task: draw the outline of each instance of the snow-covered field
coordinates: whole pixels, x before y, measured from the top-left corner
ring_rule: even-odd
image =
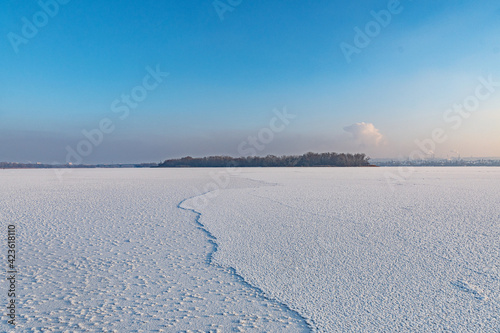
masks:
[[[403,331],[500,332],[500,168],[418,168],[410,178],[391,189],[385,179],[386,168],[257,168],[239,170],[227,183],[220,177],[223,187],[217,189],[211,175],[220,174],[221,169],[103,169],[73,170],[60,181],[53,170],[0,170],[0,216],[6,240],[8,224],[15,224],[17,231],[16,331],[216,332],[247,331],[264,332],[374,332]],[[6,311],[8,282],[4,278],[0,288],[4,306],[0,331],[14,331],[7,323]],[[7,243],[1,255],[7,268]]]

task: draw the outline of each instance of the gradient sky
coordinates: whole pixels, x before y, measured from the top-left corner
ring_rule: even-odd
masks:
[[[142,0],[134,1],[72,0],[55,8],[53,0],[43,0],[52,15],[41,14],[42,7],[38,1],[3,0],[1,4],[0,78],[0,161],[67,163],[68,149],[76,151],[85,136],[82,132],[99,128],[99,123],[106,118],[112,122],[113,130],[106,133],[81,158],[82,163],[158,162],[166,158],[218,154],[239,155],[238,147],[252,136],[266,134],[277,109],[297,116],[258,151],[258,155],[303,153],[308,151],[365,152],[373,158],[406,156],[417,150],[438,156],[500,156],[500,8],[492,2],[446,0],[434,1],[401,0],[398,7],[393,1],[376,1],[222,0],[217,4],[231,7],[220,16],[211,0],[175,1]],[[148,68],[154,69],[169,73],[123,120],[112,108],[112,103],[142,84]],[[348,63],[341,47],[345,43],[355,46],[356,28],[376,27],[372,13],[395,7],[399,10],[377,31],[372,29],[369,44],[352,54]],[[473,101],[481,79],[499,83],[488,88],[479,88],[483,97],[468,117],[446,111],[455,105]],[[446,141],[435,143],[431,132],[441,128]],[[30,31],[26,22],[40,24],[37,32]],[[420,149],[415,140],[428,143]]]

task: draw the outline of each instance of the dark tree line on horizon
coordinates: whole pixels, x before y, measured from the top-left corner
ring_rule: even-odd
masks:
[[[328,153],[317,153],[309,152],[303,155],[280,156],[268,155],[264,157],[259,157],[255,156],[234,158],[227,156],[213,156],[198,158],[194,158],[189,156],[178,159],[172,159],[166,160],[158,165],[158,167],[251,167],[354,167],[371,166],[369,159],[365,154],[348,154],[342,153],[340,154],[332,152]]]

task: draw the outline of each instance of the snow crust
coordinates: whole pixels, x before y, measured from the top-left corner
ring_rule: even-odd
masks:
[[[460,332],[480,331],[500,332],[500,170],[495,168],[418,168],[409,179],[396,185],[393,192],[386,180],[385,173],[397,169],[377,168],[307,168],[284,169],[244,169],[239,176],[261,182],[257,187],[224,190],[209,200],[205,207],[199,207],[201,214],[200,222],[216,237],[219,246],[213,260],[224,267],[232,267],[251,284],[262,289],[267,296],[285,304],[302,315],[316,331],[327,332],[447,331]]]
[[[500,168],[417,168],[409,179],[396,185],[393,192],[384,177],[389,168],[246,168],[224,180],[221,188],[210,186],[221,169],[107,169],[73,170],[60,182],[53,170],[0,170],[0,219],[6,237],[8,224],[15,224],[18,232],[18,324],[15,331],[79,332],[308,332],[466,331],[500,332]],[[3,319],[0,331],[14,331]],[[0,283],[0,294],[7,295],[7,283]]]
[[[142,169],[105,169],[101,170],[73,170],[60,182],[53,170],[0,170],[0,216],[5,240],[8,224],[15,224],[18,232],[17,247],[18,279],[17,283],[18,321],[15,330],[6,322],[6,307],[2,306],[1,332],[234,332],[243,331],[306,332],[310,329],[302,318],[274,300],[266,299],[259,290],[247,284],[230,269],[207,263],[214,248],[207,235],[195,221],[195,213],[178,208],[178,204],[185,199],[196,195],[194,188],[200,188],[210,179],[206,170]],[[7,282],[0,282],[0,293],[4,306],[7,298]],[[6,268],[6,240],[1,264]]]

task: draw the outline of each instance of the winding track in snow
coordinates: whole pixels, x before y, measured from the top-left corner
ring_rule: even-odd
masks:
[[[195,194],[189,188],[203,186],[209,179],[208,170],[150,169],[112,169],[72,170],[60,183],[53,170],[0,170],[0,218],[5,231],[9,223],[16,223],[19,238],[18,323],[15,331],[74,332],[125,332],[129,331],[184,332],[214,332],[242,331],[303,332],[310,331],[304,320],[274,301],[267,299],[256,289],[246,284],[228,268],[207,264],[214,249],[206,240],[207,234],[192,221],[197,221],[190,211],[178,209],[179,202]],[[0,323],[0,332],[11,332],[12,328],[3,319]],[[6,283],[0,283],[0,293],[7,296]],[[234,186],[247,186],[246,180],[235,180]]]
[[[177,208],[196,214],[195,223],[199,229],[203,231],[207,237],[207,241],[212,245],[212,250],[207,255],[206,263],[210,265],[221,266],[213,262],[213,255],[217,252],[218,248],[217,239],[200,221],[202,213],[192,208],[183,207],[182,204],[195,198],[210,194],[213,191],[209,191],[183,200],[178,204]],[[251,289],[258,293],[258,295],[265,299],[278,305],[284,311],[293,314],[297,319],[301,320],[306,324],[308,329],[312,332],[315,331],[309,319],[305,318],[297,312],[288,307],[287,305],[269,297],[259,288],[248,283],[243,276],[239,275],[233,267],[223,267],[230,271],[237,281],[246,287]],[[269,183],[271,186],[275,184]]]

